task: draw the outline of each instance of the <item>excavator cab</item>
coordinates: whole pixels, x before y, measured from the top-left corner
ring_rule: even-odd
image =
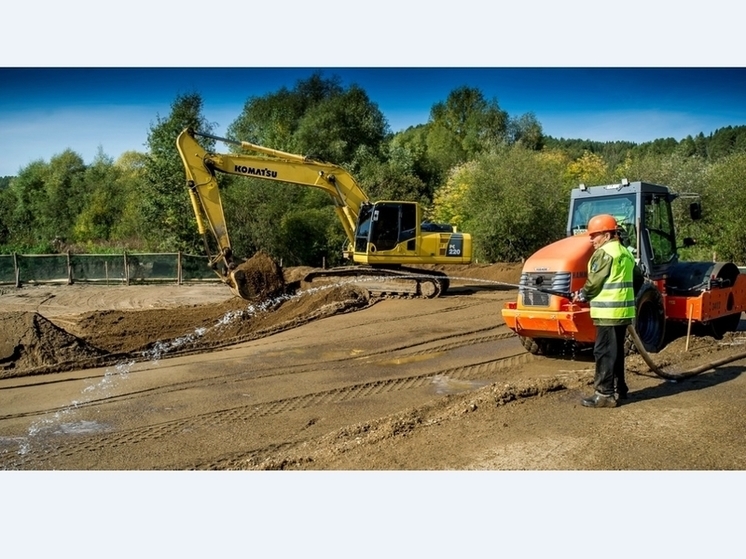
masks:
[[[355,253],[371,254],[380,251],[392,251],[401,243],[406,242],[405,250],[415,251],[417,228],[417,204],[402,202],[378,202],[374,204],[363,204],[360,209],[355,235]]]

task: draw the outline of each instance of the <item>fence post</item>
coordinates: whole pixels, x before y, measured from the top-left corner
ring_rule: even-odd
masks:
[[[13,252],[14,273],[15,275],[15,285],[16,289],[21,287],[20,278],[20,271],[17,260],[17,253]]]
[[[177,285],[181,285],[183,280],[182,275],[182,251],[179,250],[177,254],[177,282],[176,280]]]
[[[68,285],[72,285],[73,283],[73,274],[71,262],[71,255],[69,249],[66,254],[67,256],[67,262],[68,280]]]
[[[124,252],[124,263],[125,281],[126,285],[130,285],[129,278],[129,267],[126,249]]]

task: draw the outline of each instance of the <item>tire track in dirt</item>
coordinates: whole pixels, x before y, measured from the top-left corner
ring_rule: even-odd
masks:
[[[452,368],[400,378],[372,381],[294,397],[267,402],[242,406],[196,415],[162,423],[135,428],[120,432],[77,436],[85,438],[74,440],[67,439],[61,446],[52,449],[47,440],[33,440],[34,450],[23,454],[6,451],[0,455],[0,469],[20,469],[48,464],[58,457],[70,457],[76,454],[133,446],[167,437],[173,437],[203,429],[208,429],[268,416],[281,415],[302,409],[352,401],[357,399],[421,387],[434,383],[439,377],[457,380],[483,379],[503,369],[513,369],[531,362],[536,359],[533,355],[523,352],[514,355],[486,361],[472,365]],[[24,441],[18,441],[21,447]]]
[[[494,334],[471,336],[495,330],[497,328],[489,327],[444,336],[412,344],[406,344],[396,347],[373,351],[363,355],[347,356],[309,366],[299,366],[289,369],[284,366],[269,367],[259,370],[270,374],[254,374],[251,379],[261,379],[279,375],[313,373],[325,370],[333,371],[349,367],[349,362],[372,358],[372,363],[376,362],[375,357],[384,356],[390,361],[394,352],[401,351],[408,357],[438,353],[484,343],[512,338],[516,335],[511,331],[499,332]],[[122,394],[94,398],[76,403],[76,408],[83,408],[117,402],[154,394],[163,394],[198,388],[210,387],[233,382],[236,376],[246,374],[241,371],[235,371],[228,374],[223,374],[197,380],[174,383],[169,385],[133,391]],[[4,415],[0,415],[0,420],[41,416],[61,412],[69,408],[69,404],[41,410]],[[41,378],[39,383],[29,383],[25,377],[19,385],[8,384],[0,389],[5,390],[14,388],[51,384]],[[79,382],[81,377],[53,381],[56,383]],[[437,345],[411,352],[406,350],[435,343]],[[130,371],[127,375],[147,374],[148,370]],[[98,377],[85,377],[85,380],[93,380]],[[503,324],[498,329],[508,330]],[[445,340],[453,340],[446,343],[436,343]]]

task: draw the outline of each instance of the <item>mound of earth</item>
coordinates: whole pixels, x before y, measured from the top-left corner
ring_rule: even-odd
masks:
[[[0,312],[0,378],[16,376],[20,371],[35,372],[43,372],[48,369],[54,368],[64,363],[79,362],[104,355],[105,351],[90,345],[83,340],[58,327],[39,314],[30,312]]]
[[[120,359],[126,355],[135,358],[164,353],[172,354],[207,350],[262,337],[320,318],[361,308],[371,304],[368,292],[358,287],[347,285],[266,299],[260,302],[249,302],[239,298],[232,298],[220,304],[161,309],[135,310],[109,310],[84,313],[68,330],[75,335],[56,329],[75,339],[82,338],[111,357]],[[61,342],[55,338],[45,340],[52,347],[60,346]],[[25,368],[25,363],[16,363],[16,368]]]
[[[236,284],[236,288],[241,297],[247,300],[262,300],[282,294],[285,290],[285,283],[282,268],[270,256],[260,250],[253,257],[239,265],[233,272],[233,278]]]

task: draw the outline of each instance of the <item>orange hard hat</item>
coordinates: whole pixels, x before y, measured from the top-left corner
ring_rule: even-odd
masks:
[[[589,222],[587,230],[590,235],[598,233],[617,231],[618,227],[616,219],[612,215],[606,214],[602,214],[592,217]]]

